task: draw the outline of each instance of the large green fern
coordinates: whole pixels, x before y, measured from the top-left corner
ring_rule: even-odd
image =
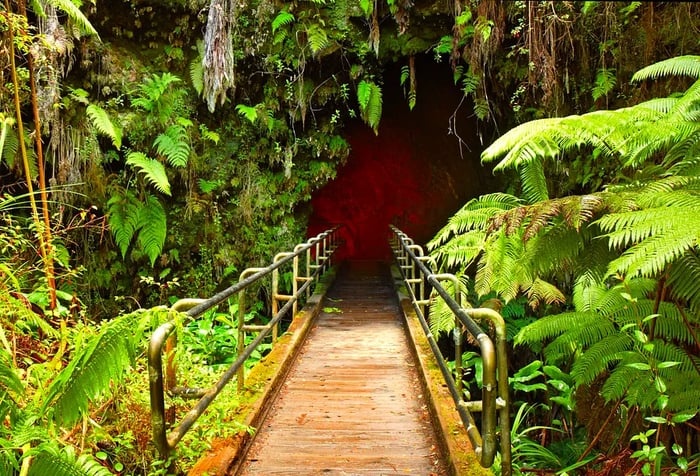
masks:
[[[140,311],[117,318],[103,325],[102,329],[82,348],[75,352],[70,362],[54,379],[48,389],[42,410],[49,413],[54,420],[65,426],[71,426],[84,414],[91,402],[109,390],[112,383],[120,380],[128,368],[133,364],[136,352],[143,347],[142,338],[147,325],[151,323],[151,313]]]

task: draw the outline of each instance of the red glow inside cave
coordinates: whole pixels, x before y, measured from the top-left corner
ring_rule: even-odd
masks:
[[[424,226],[428,217],[418,211],[432,201],[425,178],[430,176],[430,171],[424,162],[414,160],[410,148],[410,138],[400,129],[391,130],[383,126],[381,135],[377,136],[367,126],[358,126],[350,131],[349,138],[352,149],[351,157],[346,165],[339,171],[336,179],[321,190],[313,197],[312,204],[314,211],[309,229],[311,235],[338,224],[344,225],[340,233],[345,243],[342,257],[368,259],[388,259],[390,250],[387,243],[390,222],[408,233],[416,226]]]
[[[483,192],[490,173],[482,171],[478,161],[480,152],[474,119],[468,117],[472,106],[458,107],[462,98],[460,91],[452,84],[449,70],[437,72],[435,63],[426,62],[417,69],[426,73],[426,77],[420,78],[421,90],[430,91],[430,97],[419,98],[416,108],[410,112],[399,88],[385,88],[384,111],[378,136],[365,124],[355,123],[346,130],[346,137],[352,148],[346,164],[338,170],[336,178],[314,194],[311,203],[313,210],[309,220],[308,235],[313,236],[335,225],[343,225],[340,234],[346,245],[340,252],[340,259],[388,260],[391,256],[388,243],[390,223],[396,225],[420,244],[427,242],[457,209],[470,198]],[[451,120],[460,127],[457,134],[471,143],[462,143],[462,150],[453,130],[447,131]],[[386,80],[399,78],[399,71],[387,71]]]

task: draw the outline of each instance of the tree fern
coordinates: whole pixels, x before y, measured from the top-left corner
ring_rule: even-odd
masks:
[[[136,351],[142,345],[141,340],[145,327],[150,321],[150,314],[139,311],[119,317],[105,324],[96,336],[91,339],[85,346],[75,352],[70,362],[54,379],[48,389],[43,411],[49,412],[53,419],[64,426],[72,426],[88,408],[89,403],[108,391],[112,382],[120,380],[127,369],[132,365]]]
[[[139,211],[141,204],[131,192],[126,190],[121,194],[114,194],[108,202],[108,222],[116,243],[120,250],[123,258],[125,255],[134,237],[139,225]]]
[[[105,135],[111,139],[112,143],[117,149],[121,148],[122,134],[121,128],[113,122],[106,111],[100,107],[94,104],[91,104],[87,106],[86,112],[93,125],[101,134]]]
[[[162,204],[158,198],[152,195],[147,195],[146,199],[139,211],[138,218],[138,227],[139,231],[138,238],[138,242],[142,249],[150,260],[152,266],[161,253],[164,245],[167,234],[167,229],[166,214]]]
[[[637,82],[649,79],[655,79],[667,76],[689,76],[700,79],[700,56],[688,55],[671,58],[643,68],[633,75],[632,82]]]
[[[145,180],[150,183],[159,191],[167,195],[171,195],[170,186],[165,169],[162,163],[155,159],[150,158],[145,154],[141,152],[132,152],[127,155],[126,163],[135,168],[144,175]]]

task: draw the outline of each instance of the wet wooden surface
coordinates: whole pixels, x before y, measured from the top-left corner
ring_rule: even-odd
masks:
[[[321,313],[287,379],[240,467],[239,475],[298,475],[303,474],[368,475],[413,474],[426,476],[445,474],[413,360],[404,331],[389,272],[385,265],[371,262],[351,262],[344,265],[326,299]]]

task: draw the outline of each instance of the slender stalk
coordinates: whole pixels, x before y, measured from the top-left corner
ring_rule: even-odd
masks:
[[[35,127],[35,143],[37,158],[39,187],[44,225],[43,229],[44,237],[45,257],[44,255],[45,272],[49,293],[49,306],[52,311],[56,309],[56,288],[52,248],[52,237],[46,187],[43,147],[41,135],[41,126],[36,89],[35,71],[33,57],[31,51],[27,56],[31,98]],[[19,0],[18,5],[19,9],[19,13],[25,17],[27,16],[25,0]]]
[[[623,400],[618,400],[618,401],[610,413],[589,445],[585,450],[579,457],[577,461],[578,462],[582,461],[590,452],[598,441],[602,435],[604,431],[617,411],[622,401]]]
[[[24,139],[24,129],[21,112],[21,106],[19,92],[19,83],[17,75],[15,56],[14,37],[14,25],[10,25],[9,32],[9,39],[11,74],[14,92],[14,101],[20,149],[24,170],[33,219],[39,236],[40,253],[45,266],[49,255],[47,245],[45,241],[45,235],[42,231],[42,223],[40,219],[35,198],[28,156]],[[5,4],[8,15],[8,19],[11,19],[11,10],[9,0],[5,0]],[[50,275],[47,274],[47,281]]]

